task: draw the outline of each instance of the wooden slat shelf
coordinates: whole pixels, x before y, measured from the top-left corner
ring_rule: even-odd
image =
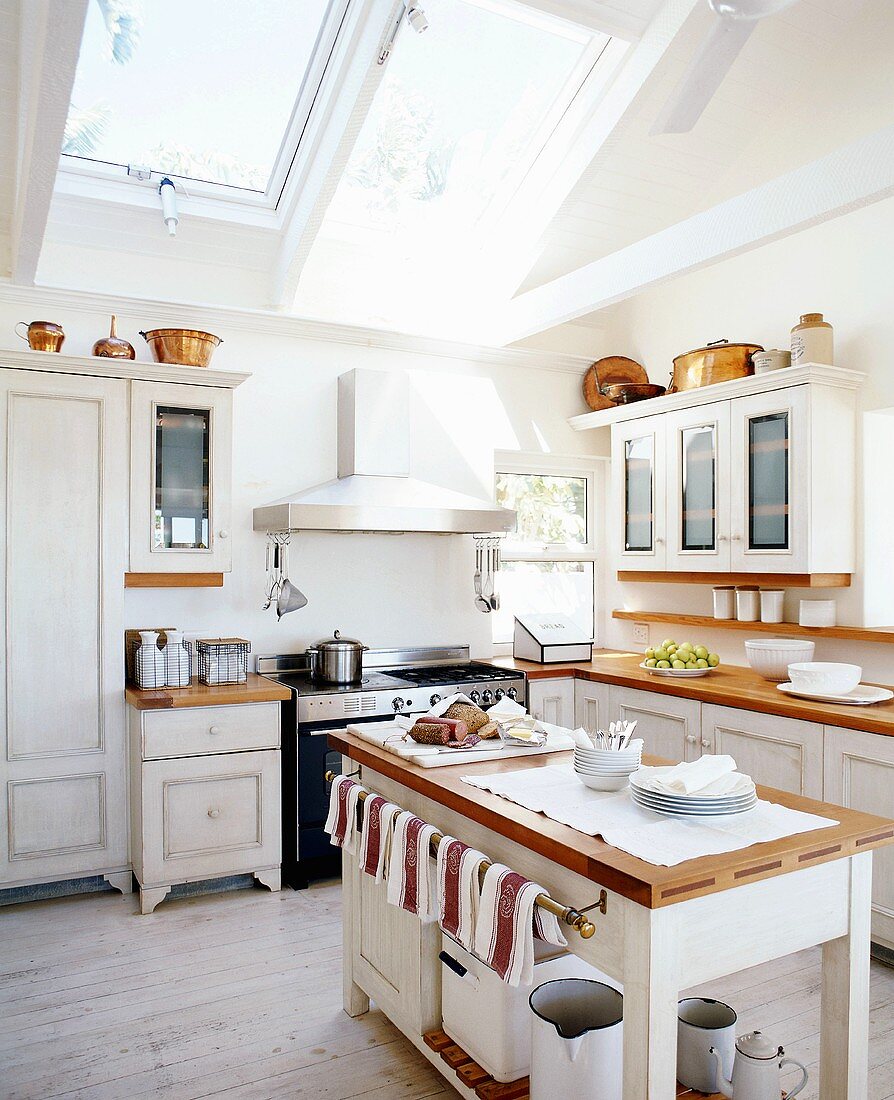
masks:
[[[717,572],[699,572],[636,570],[619,570],[616,577],[620,583],[664,583],[722,585],[753,585],[778,588],[846,588],[851,586],[851,573],[827,573],[793,574]]]
[[[612,618],[639,622],[668,624],[747,632],[751,634],[766,634],[812,638],[828,638],[888,644],[894,644],[894,627],[884,627],[868,628],[849,626],[819,627],[807,627],[791,622],[774,623],[752,622],[724,619],[717,619],[712,616],[670,612],[632,611],[615,609],[612,613]]]
[[[124,575],[124,588],[181,588],[204,587],[223,587],[224,581],[224,573],[137,573],[129,572]]]

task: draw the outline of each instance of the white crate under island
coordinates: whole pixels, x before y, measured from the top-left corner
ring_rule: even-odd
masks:
[[[463,782],[463,775],[488,776],[553,766],[569,754],[428,769],[413,765],[349,733],[332,733],[329,743],[344,756],[344,767],[367,791],[379,794],[541,885],[565,912],[568,948],[624,988],[624,1100],[668,1100],[676,1096],[677,1004],[681,991],[815,945],[822,945],[822,985],[820,1095],[823,1100],[866,1100],[872,850],[894,841],[894,821],[760,786],[759,798],[791,809],[833,819],[837,824],[668,867],[655,865],[499,796]],[[463,1096],[476,1097],[473,1076],[459,1078],[430,1042],[441,1026],[441,934],[437,922],[426,923],[385,901],[385,887],[361,871],[356,857],[344,853],[344,1009],[352,1017],[368,1011],[370,997]],[[527,1081],[514,1091],[495,1085],[492,1096],[527,1097]]]

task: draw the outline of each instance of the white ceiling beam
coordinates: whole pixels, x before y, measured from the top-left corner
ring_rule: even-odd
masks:
[[[664,0],[638,41],[630,50],[606,88],[597,80],[601,69],[612,75],[612,57],[601,58],[589,82],[560,121],[544,153],[537,160],[483,244],[483,265],[492,272],[496,297],[511,295],[536,261],[540,239],[576,185],[600,153],[610,143],[633,108],[634,103],[702,0]],[[626,49],[626,44],[614,40],[607,49],[611,55]],[[565,0],[554,0],[562,7]],[[553,0],[544,0],[548,8]]]
[[[560,18],[589,29],[632,41],[639,38],[645,30],[656,6],[655,0],[520,0],[524,5],[548,15]]]
[[[671,279],[782,238],[890,196],[894,194],[894,126],[889,126],[848,144],[820,158],[535,289],[514,298],[499,321],[499,344],[507,344],[574,320]]]
[[[379,59],[383,46],[403,6],[402,0],[366,0],[349,9],[321,90],[299,148],[299,162],[291,173],[283,202],[285,208],[281,244],[271,279],[271,304],[275,307],[288,307],[292,305],[304,265],[386,67]],[[413,33],[404,25],[400,33]]]
[[[43,242],[63,140],[88,4],[88,0],[24,0],[20,5],[21,19],[18,120],[18,154],[16,178],[16,195],[12,221],[12,282],[27,285],[34,282]]]

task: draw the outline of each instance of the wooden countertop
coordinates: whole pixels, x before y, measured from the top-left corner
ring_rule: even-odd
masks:
[[[787,717],[840,727],[894,736],[894,700],[868,706],[852,706],[817,702],[788,695],[778,691],[775,683],[765,680],[749,668],[723,664],[705,677],[680,679],[655,676],[638,667],[642,660],[642,655],[610,650],[596,650],[591,662],[571,662],[547,665],[508,657],[491,659],[490,664],[524,671],[530,680],[569,677],[612,684]]]
[[[126,702],[139,710],[151,710],[281,701],[288,700],[291,694],[288,688],[266,677],[249,672],[245,683],[239,684],[205,685],[194,679],[188,687],[176,688],[140,689],[133,685],[126,686]]]
[[[894,842],[894,821],[846,808],[833,806],[790,793],[758,786],[760,797],[803,811],[837,819],[839,825],[751,846],[739,851],[690,860],[671,868],[655,866],[508,800],[462,782],[461,775],[481,775],[544,767],[570,757],[570,753],[424,769],[352,735],[338,732],[329,735],[330,746],[349,758],[585,877],[648,908],[658,908],[869,850]],[[646,763],[661,763],[657,758],[645,757]]]

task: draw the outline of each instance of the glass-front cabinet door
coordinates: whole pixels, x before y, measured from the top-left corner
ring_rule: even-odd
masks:
[[[668,567],[688,571],[724,571],[730,569],[729,514],[729,402],[718,402],[667,415],[667,462],[668,476],[667,499]]]
[[[653,416],[613,426],[612,460],[620,520],[620,556],[623,563],[622,568],[660,570],[666,569],[665,436],[663,418]]]
[[[231,569],[230,517],[231,497],[232,391],[222,388],[134,381],[132,385],[132,459],[130,572],[225,572]]]
[[[807,497],[810,474],[808,396],[806,387],[801,386],[735,400],[731,403],[733,514],[731,528],[732,569],[736,571],[807,572]]]

